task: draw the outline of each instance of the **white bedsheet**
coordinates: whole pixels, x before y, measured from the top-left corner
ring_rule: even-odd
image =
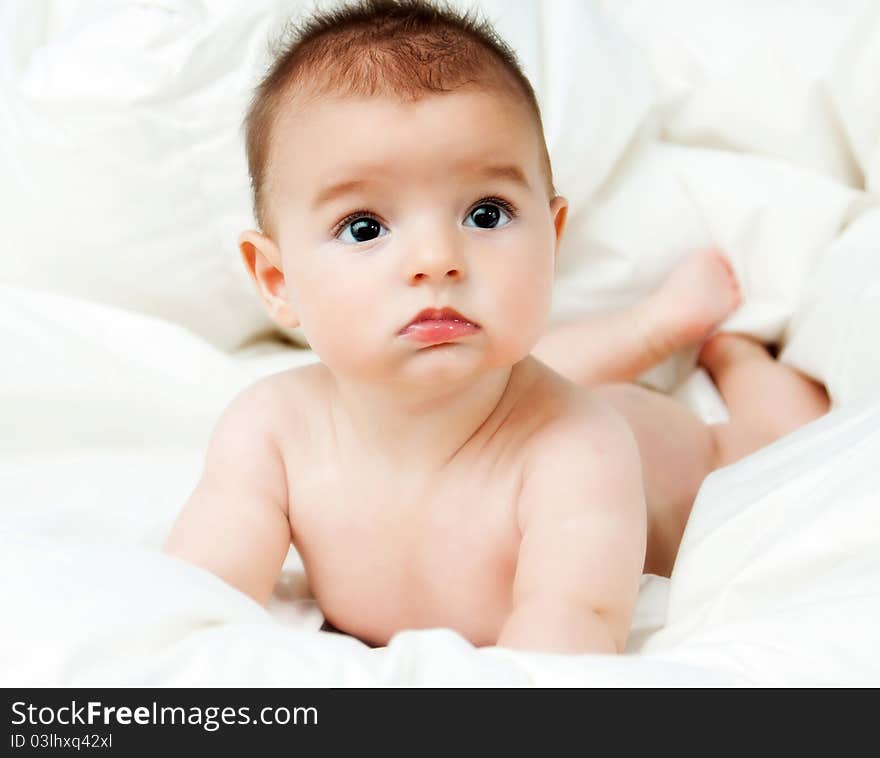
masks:
[[[0,590],[0,685],[456,685],[563,686],[879,684],[877,632],[880,627],[880,405],[838,411],[738,464],[711,475],[700,492],[672,580],[645,577],[627,656],[563,656],[475,648],[451,629],[417,630],[398,634],[387,647],[372,650],[348,636],[318,631],[323,618],[308,593],[297,557],[292,552],[268,611],[206,572],[159,553],[159,545],[199,474],[205,443],[217,414],[236,391],[259,375],[314,359],[310,352],[264,346],[231,356],[175,325],[110,307],[32,290],[0,287],[0,338],[6,370],[0,373]]]
[[[672,579],[645,578],[626,657],[554,656],[475,648],[448,629],[404,632],[376,651],[342,635],[320,633],[321,613],[307,593],[298,557],[292,552],[268,611],[204,572],[162,555],[157,548],[197,479],[210,429],[233,394],[264,373],[316,359],[312,353],[255,341],[269,326],[235,252],[236,235],[252,223],[239,123],[270,33],[292,10],[314,5],[310,0],[138,2],[122,0],[0,2],[0,421],[0,685],[78,684],[303,685],[407,684],[622,685],[880,684],[880,473],[880,352],[880,101],[876,81],[880,35],[880,4],[872,0],[803,0],[794,15],[787,0],[713,3],[702,0],[479,0],[516,52],[539,97],[558,190],[571,201],[551,319],[635,301],[692,247],[718,245],[732,258],[746,301],[726,326],[780,343],[782,359],[825,382],[837,408],[831,415],[706,480],[696,504]],[[644,380],[676,392],[709,421],[723,418],[724,408],[690,353],[659,367]]]

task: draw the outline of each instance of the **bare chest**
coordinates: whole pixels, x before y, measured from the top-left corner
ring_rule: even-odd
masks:
[[[311,476],[301,477],[291,492],[291,522],[295,544],[302,558],[312,591],[328,620],[339,629],[375,644],[385,644],[395,632],[414,628],[451,627],[476,644],[493,644],[511,609],[512,588],[520,537],[516,516],[516,500],[520,483],[517,472],[479,466],[441,481],[406,483],[392,471],[353,474],[327,463],[313,467]]]

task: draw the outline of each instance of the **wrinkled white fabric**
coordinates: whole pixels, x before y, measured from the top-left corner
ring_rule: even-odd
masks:
[[[484,0],[480,5],[517,52],[540,100],[557,189],[571,200],[551,320],[631,303],[655,285],[683,254],[698,246],[717,245],[731,255],[746,301],[725,326],[782,344],[781,358],[825,382],[839,411],[710,478],[700,492],[672,580],[645,577],[626,657],[556,656],[474,648],[449,629],[404,632],[376,651],[344,636],[318,632],[322,620],[293,551],[267,611],[212,577],[157,550],[199,474],[205,445],[216,418],[235,393],[261,375],[317,359],[312,353],[254,340],[271,328],[237,257],[236,234],[253,223],[240,127],[245,104],[281,22],[312,2],[0,0],[0,355],[0,603],[0,680],[1,684],[346,685],[373,684],[604,685],[875,684],[880,682],[874,630],[880,624],[877,479],[880,361],[880,101],[876,81],[880,50],[880,6],[870,0],[800,2],[795,15],[787,2]],[[709,421],[724,419],[723,404],[689,352],[644,376],[646,383],[675,392]]]

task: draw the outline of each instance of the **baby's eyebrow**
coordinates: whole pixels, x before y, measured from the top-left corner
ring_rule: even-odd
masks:
[[[467,169],[469,173],[484,179],[491,179],[504,180],[519,185],[527,190],[532,189],[521,167],[514,164],[496,165],[492,164]],[[326,186],[320,190],[312,202],[312,209],[315,210],[339,197],[379,182],[368,179],[349,179]]]
[[[330,185],[322,189],[315,197],[312,203],[312,209],[315,210],[337,198],[345,195],[373,184],[377,184],[378,182],[368,180],[356,179],[344,181]]]
[[[519,185],[528,190],[531,188],[524,172],[520,166],[513,164],[506,164],[504,165],[488,165],[480,166],[474,169],[475,174],[485,179],[492,179],[505,180]]]

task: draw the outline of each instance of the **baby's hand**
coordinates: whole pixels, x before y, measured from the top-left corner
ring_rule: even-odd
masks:
[[[520,496],[519,518],[522,537],[514,585],[514,608],[499,637],[498,646],[562,653],[612,653],[624,651],[644,564],[646,544],[646,509],[638,447],[626,422],[610,408],[591,400],[589,405],[554,421],[539,433]]]

